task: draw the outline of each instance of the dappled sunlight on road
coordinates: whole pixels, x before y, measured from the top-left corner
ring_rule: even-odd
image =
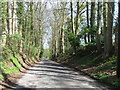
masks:
[[[81,74],[78,73],[80,72],[77,72],[69,68],[63,66],[53,61],[47,60],[43,60],[36,65],[29,69],[23,77],[18,81],[18,85],[20,85],[16,87],[19,88],[24,88],[22,87],[29,88],[96,88],[100,89],[105,88],[107,87],[101,85],[97,83],[98,82],[85,76]]]

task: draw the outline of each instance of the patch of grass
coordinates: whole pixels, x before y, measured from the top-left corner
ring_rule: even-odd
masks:
[[[120,87],[120,80],[115,77],[107,75],[100,73],[93,73],[89,75],[91,75],[91,76],[96,78],[106,83],[108,83],[114,86],[119,87]]]
[[[7,73],[7,74],[12,74],[13,73],[19,72],[19,70],[16,67],[12,67],[8,65],[8,66],[6,66],[4,65],[5,61],[0,62],[0,64],[1,66],[0,66],[2,70],[4,71],[5,73]],[[9,64],[9,63],[8,63]],[[8,67],[9,66],[9,67]]]
[[[19,63],[17,58],[13,57],[11,57],[12,62],[19,68],[21,68],[21,67],[20,63]]]
[[[8,73],[9,74],[15,73],[20,71],[15,67],[6,67],[4,70],[4,72]]]
[[[7,75],[12,74],[20,71],[19,70],[18,68],[16,68],[19,67],[20,68],[21,66],[18,62],[16,58],[12,57],[11,59],[16,65],[18,67],[11,67],[11,65],[9,65],[10,60],[2,61],[0,63],[0,67],[4,73],[9,74]],[[0,79],[3,79],[4,77],[1,73],[0,75]],[[8,65],[7,67],[5,64],[6,62]]]

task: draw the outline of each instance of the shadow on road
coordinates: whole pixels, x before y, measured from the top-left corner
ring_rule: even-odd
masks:
[[[77,73],[73,73],[75,72],[73,71],[69,68],[66,68],[62,65],[56,63],[52,63],[52,62],[48,60],[44,60],[44,63],[39,63],[28,70],[30,71],[26,73],[28,74],[35,75],[38,77],[36,78],[49,77],[56,77],[51,80],[55,80],[53,81],[57,82],[61,81],[61,79],[68,81],[69,83],[73,81],[78,81],[82,83],[86,83],[92,86],[99,87],[101,86],[98,84],[98,81],[94,81],[93,83],[93,80],[85,79],[83,79],[87,77],[85,77],[81,74]],[[76,78],[76,76],[80,76],[83,78],[78,77],[80,78]],[[53,72],[52,73],[52,74],[49,73]],[[46,73],[41,73],[44,72]],[[33,72],[35,73],[32,73]],[[56,74],[53,74],[54,73]]]
[[[8,81],[4,81],[3,83],[0,83],[1,87],[2,86],[6,88],[2,90],[13,89],[17,90],[13,87],[15,87],[18,86],[22,88],[26,88],[23,86],[21,86],[17,84],[10,81],[10,80],[6,80]],[[5,84],[6,83],[8,84]]]
[[[16,90],[23,90],[18,88],[21,87],[19,88],[32,87],[30,88],[44,87],[44,86],[47,87],[48,88],[54,86],[55,88],[57,84],[58,88],[60,85],[62,88],[62,85],[70,89],[71,89],[72,86],[78,88],[84,87],[87,88],[86,86],[91,87],[96,87],[91,89],[92,90],[112,90],[110,89],[105,89],[106,85],[104,85],[95,80],[91,79],[88,77],[84,76],[83,72],[82,74],[73,70],[74,69],[68,68],[62,65],[52,61],[48,60],[44,60],[40,62],[33,66],[32,68],[28,69],[28,70],[23,78],[22,77],[19,83],[21,85],[16,85]],[[95,89],[99,87],[101,89]],[[37,82],[37,86],[36,84],[35,82]],[[24,87],[23,87],[24,85],[26,86]],[[22,81],[25,80],[27,81]],[[22,85],[23,85],[23,86],[19,86]],[[39,86],[42,85],[43,85],[43,86]],[[25,82],[26,84],[24,84]],[[30,78],[27,78],[28,77]]]

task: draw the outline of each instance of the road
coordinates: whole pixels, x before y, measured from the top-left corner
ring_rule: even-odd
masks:
[[[29,69],[22,78],[18,80],[18,86],[15,87],[18,88],[70,88],[68,89],[73,88],[88,88],[100,90],[109,90],[106,86],[99,83],[97,81],[90,78],[89,77],[82,74],[64,66],[62,66],[62,65],[50,60],[43,60],[41,61],[37,64]]]

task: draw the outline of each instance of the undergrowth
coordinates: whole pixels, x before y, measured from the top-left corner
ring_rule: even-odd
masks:
[[[79,50],[76,54],[73,55],[69,54],[67,55],[65,54],[61,56],[59,56],[57,60],[62,63],[64,60],[65,62],[66,63],[72,66],[72,67],[76,67],[80,69],[79,70],[83,71],[91,76],[96,78],[104,82],[112,85],[116,87],[120,87],[120,81],[116,76],[117,63],[117,59],[116,56],[113,55],[113,56],[106,59],[105,60],[102,56],[102,54],[98,54],[97,52],[90,49],[87,49],[87,48],[83,50]],[[86,70],[88,71],[85,71]]]
[[[19,59],[15,56],[18,54],[22,57],[25,56],[27,57],[24,58],[26,62],[32,63],[36,62],[36,59],[34,59],[39,57],[36,57],[40,55],[39,54],[38,48],[31,44],[31,42],[23,40],[24,39],[20,36],[22,35],[16,34],[12,35],[8,35],[7,37],[7,41],[6,44],[2,49],[2,56],[0,58],[0,79],[2,79],[6,77],[6,76],[3,75],[9,75],[14,73],[19,72],[22,66]],[[22,42],[22,46],[21,44]],[[22,51],[21,49],[22,47]],[[5,74],[2,74],[3,73]]]

